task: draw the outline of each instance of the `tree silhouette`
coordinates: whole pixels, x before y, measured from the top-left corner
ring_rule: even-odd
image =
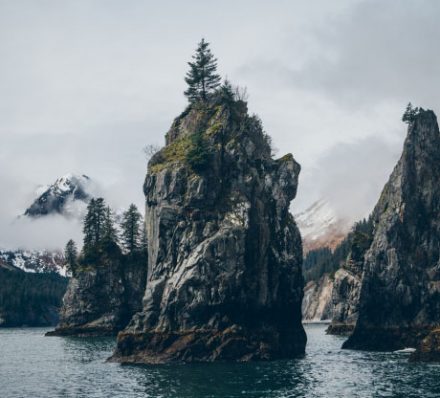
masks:
[[[217,69],[217,59],[214,57],[209,48],[209,43],[202,39],[197,48],[194,56],[193,54],[193,62],[188,62],[190,69],[186,75],[185,80],[188,85],[188,89],[184,93],[188,98],[190,102],[195,102],[200,100],[204,102],[207,100],[209,94],[215,90],[220,85],[221,77],[216,73]]]

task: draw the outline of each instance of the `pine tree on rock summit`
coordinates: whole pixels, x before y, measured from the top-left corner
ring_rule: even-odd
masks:
[[[107,244],[117,244],[118,242],[118,238],[117,231],[114,225],[114,218],[113,213],[110,207],[108,205],[105,209],[104,215],[103,228],[103,242]]]
[[[418,107],[414,108],[411,102],[409,102],[403,115],[402,116],[402,121],[408,124],[412,123],[412,122],[419,112],[420,110]]]
[[[130,204],[129,208],[123,215],[123,219],[121,225],[122,231],[121,238],[122,244],[126,252],[131,255],[140,250],[142,242],[141,241],[142,237],[141,224],[141,219],[142,217],[137,208],[134,204]]]
[[[189,87],[184,93],[188,98],[191,103],[199,101],[199,100],[205,102],[207,99],[209,94],[216,90],[220,84],[221,78],[216,72],[217,70],[217,59],[214,57],[209,48],[209,43],[202,39],[197,48],[194,56],[193,54],[193,62],[188,62],[190,69],[186,75],[185,80]]]
[[[77,248],[75,242],[71,239],[67,242],[64,253],[66,266],[68,271],[74,275],[76,270],[78,252],[77,254]]]
[[[89,203],[87,209],[87,213],[84,220],[83,230],[84,236],[83,247],[83,251],[86,256],[91,254],[96,251],[98,247],[102,244],[104,236],[106,213],[106,206],[103,198],[98,198],[96,199],[92,198]]]

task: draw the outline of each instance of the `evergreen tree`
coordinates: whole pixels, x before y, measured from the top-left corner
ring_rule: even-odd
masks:
[[[411,103],[412,102],[409,102],[403,115],[402,116],[402,121],[408,124],[410,124],[414,119],[417,114],[418,114],[419,110],[418,108],[414,108]]]
[[[127,253],[131,255],[137,251],[140,250],[142,242],[141,219],[142,217],[137,208],[134,204],[131,204],[128,210],[124,213],[121,225],[122,231],[121,238],[123,247]]]
[[[105,203],[103,198],[98,198],[96,199],[92,198],[89,203],[87,209],[87,213],[84,220],[83,232],[84,234],[84,242],[83,249],[85,254],[88,254],[96,250],[98,246],[102,243],[103,239],[104,228],[104,224],[106,212],[106,208]]]
[[[87,212],[83,224],[83,232],[84,236],[83,241],[83,249],[84,253],[91,252],[96,243],[95,241],[94,224],[95,226],[94,220],[94,216],[95,204],[96,202],[94,198],[92,198],[89,203],[87,207]]]
[[[185,80],[189,87],[184,93],[188,98],[191,103],[200,100],[204,102],[207,100],[208,94],[215,90],[220,84],[221,77],[216,73],[217,69],[217,59],[214,57],[209,48],[209,43],[202,39],[196,50],[196,54],[192,57],[194,61],[192,62],[188,62],[190,69],[186,75]]]
[[[219,93],[223,101],[227,103],[227,104],[231,104],[234,102],[235,98],[234,90],[229,80],[225,79],[224,83],[220,86]]]
[[[75,274],[78,253],[77,252],[77,248],[75,243],[71,238],[67,243],[65,247],[64,256],[65,256],[65,260],[68,271],[72,273],[72,275]]]
[[[210,150],[203,136],[203,132],[197,132],[191,135],[191,147],[186,156],[186,159],[191,168],[197,173],[203,172],[208,166],[211,155]]]
[[[102,227],[102,239],[103,243],[110,244],[108,243],[113,243],[117,244],[118,240],[117,231],[114,225],[114,219],[113,214],[111,209],[108,205],[105,209]]]

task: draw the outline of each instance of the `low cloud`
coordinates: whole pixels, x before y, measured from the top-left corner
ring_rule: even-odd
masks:
[[[42,218],[32,219],[25,217],[21,217],[0,228],[0,247],[10,249],[34,249],[41,250],[46,249],[50,250],[63,249],[69,238],[75,240],[80,246],[82,242],[82,225],[80,220],[74,219],[69,219],[59,215],[54,215]]]
[[[302,178],[300,189],[300,196],[302,190],[313,195],[315,199],[324,198],[329,201],[339,217],[353,222],[368,216],[373,209],[379,198],[381,190],[388,179],[401,153],[401,144],[391,143],[376,137],[369,137],[350,143],[342,143],[335,146],[317,161],[316,166],[307,172]],[[304,202],[310,203],[310,198]]]

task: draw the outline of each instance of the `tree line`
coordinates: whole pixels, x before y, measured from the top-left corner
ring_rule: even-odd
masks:
[[[129,257],[135,257],[141,255],[146,255],[147,249],[147,242],[145,226],[142,220],[142,216],[135,205],[131,204],[128,209],[123,213],[118,229],[112,209],[105,202],[104,198],[92,198],[87,207],[87,212],[83,222],[83,234],[84,234],[82,251],[78,253],[77,245],[73,240],[69,240],[66,245],[64,253],[67,268],[74,276],[79,266],[97,264],[103,254],[123,254]]]
[[[348,259],[349,254],[351,261],[359,262],[363,261],[363,257],[371,244],[373,233],[373,221],[371,215],[368,219],[364,219],[358,222],[353,226],[352,230],[336,248],[334,251],[326,247],[309,251],[305,257],[303,263],[303,273],[306,284],[310,280],[318,281],[325,273],[332,275],[340,268],[344,266]]]
[[[65,292],[67,284],[67,279],[55,273],[28,273],[21,271],[11,271],[0,268],[0,310],[3,320],[0,320],[0,325],[9,327],[26,325],[29,326],[46,326],[56,323],[56,311],[61,305],[63,296]]]

